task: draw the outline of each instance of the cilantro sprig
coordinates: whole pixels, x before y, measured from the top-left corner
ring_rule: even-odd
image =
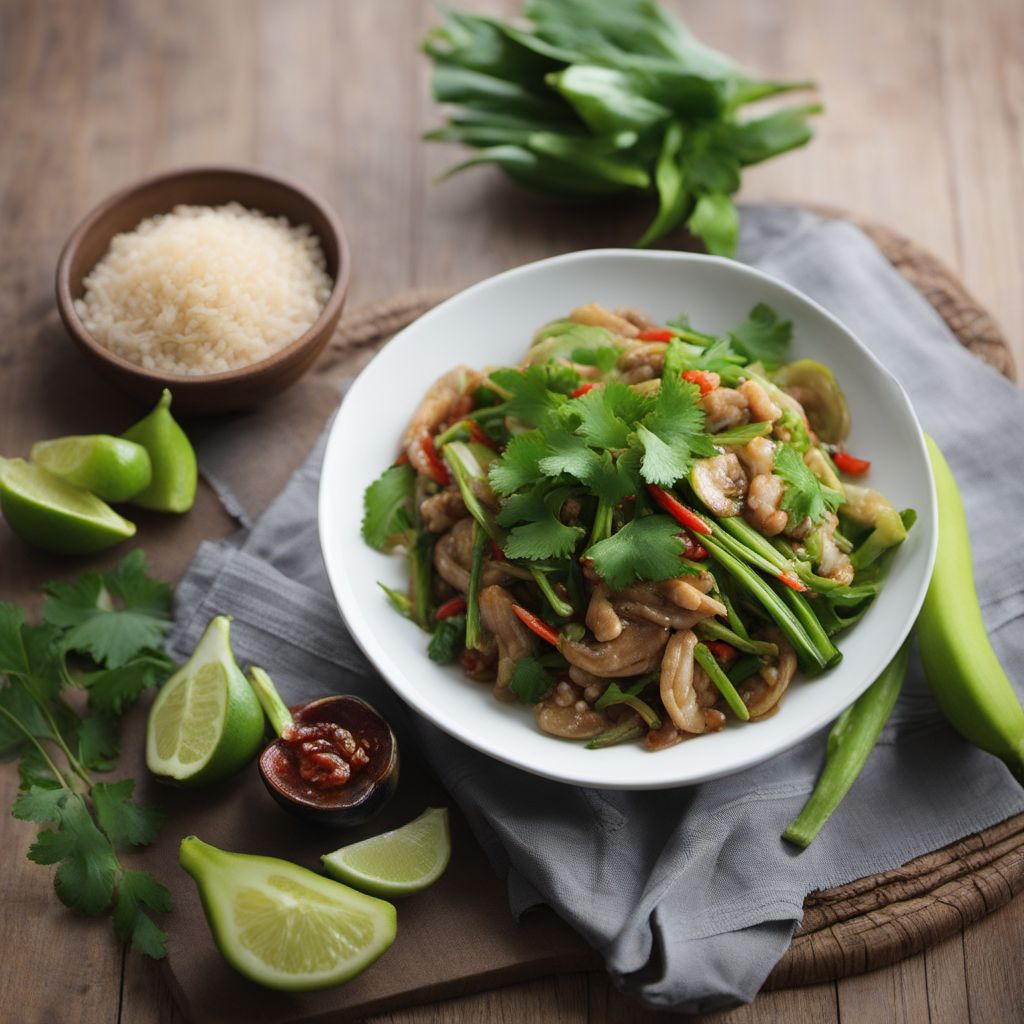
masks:
[[[47,584],[42,624],[27,624],[21,607],[0,602],[0,756],[19,756],[20,791],[12,808],[13,817],[43,825],[28,853],[30,861],[55,866],[54,887],[61,902],[91,917],[111,913],[117,935],[145,954],[157,958],[165,954],[166,936],[150,915],[170,909],[170,893],[147,872],[124,868],[119,852],[153,842],[164,814],[133,801],[134,781],[102,782],[94,776],[114,769],[119,749],[119,717],[147,687],[159,684],[174,668],[159,646],[170,621],[171,588],[149,576],[141,551],[132,551],[113,571],[85,573],[76,582]],[[88,712],[80,715],[65,696],[74,687],[86,690]]]
[[[775,457],[775,474],[785,481],[786,485],[780,504],[781,508],[788,513],[790,524],[796,525],[808,518],[815,526],[830,513],[837,510],[844,500],[841,492],[823,485],[804,462],[800,453],[792,445],[781,445]]]

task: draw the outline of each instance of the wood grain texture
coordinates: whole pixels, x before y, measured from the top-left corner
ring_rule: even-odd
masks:
[[[36,369],[35,348],[66,344],[52,318],[51,275],[61,241],[77,218],[112,189],[145,173],[197,160],[253,161],[298,176],[320,191],[342,213],[358,260],[351,305],[416,285],[460,286],[517,262],[592,244],[629,244],[649,211],[641,207],[607,215],[540,205],[485,170],[436,188],[428,181],[454,154],[416,139],[437,120],[415,41],[433,17],[431,6],[412,0],[309,0],[287,4],[274,0],[40,0],[0,0],[0,217],[6,240],[0,259],[0,443],[5,453],[22,453],[32,439],[27,411],[44,396],[51,407],[53,432],[101,428],[109,394],[72,365],[45,381]],[[838,204],[898,228],[955,267],[1002,328],[1024,366],[1024,194],[1024,9],[1018,0],[907,0],[735,2],[675,0],[698,34],[760,71],[788,76],[817,75],[828,110],[811,147],[749,172],[742,198]],[[179,1024],[156,967],[130,957],[122,991],[121,956],[104,925],[73,919],[53,899],[45,871],[23,860],[31,829],[0,814],[0,849],[5,852],[4,914],[0,924],[0,1018]],[[833,985],[762,995],[752,1006],[713,1017],[724,1022],[854,1019],[863,1003],[881,1020],[964,1021],[1006,1021],[1024,1018],[1024,990],[1018,966],[1024,942],[1024,907],[1019,899],[923,955],[923,987],[914,966],[896,966]],[[640,1020],[649,1017],[621,998],[601,976],[578,976],[534,983],[387,1016],[392,1021]],[[0,592],[49,569],[1,558]],[[9,769],[0,773],[0,799],[9,804],[15,783]],[[509,11],[517,4],[481,1],[467,6]],[[32,976],[53,979],[50,985],[24,985]]]

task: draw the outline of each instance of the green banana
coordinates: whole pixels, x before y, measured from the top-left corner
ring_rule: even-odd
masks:
[[[925,436],[937,488],[939,554],[917,624],[920,652],[927,680],[936,701],[952,725],[972,743],[1002,760],[1020,784],[1024,786],[1024,711],[989,641],[980,610],[975,589],[967,524],[960,493],[946,460],[931,436]]]

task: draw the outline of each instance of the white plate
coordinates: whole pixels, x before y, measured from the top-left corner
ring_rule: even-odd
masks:
[[[501,761],[554,780],[602,788],[647,789],[694,783],[744,769],[790,747],[834,719],[869,685],[900,647],[919,611],[934,560],[936,541],[934,488],[920,426],[901,386],[842,324],[808,298],[760,272],[726,259],[670,252],[595,250],[564,255],[513,269],[477,284],[430,311],[395,337],[362,372],[343,402],[327,444],[319,497],[319,529],[325,564],[340,610],[353,636],[390,685],[411,706],[454,737]],[[428,385],[454,365],[518,364],[538,326],[592,300],[611,307],[636,306],[662,321],[685,311],[699,330],[721,332],[738,323],[757,302],[766,302],[794,324],[793,358],[811,356],[831,367],[847,396],[853,423],[848,450],[873,462],[867,481],[901,508],[916,508],[919,521],[897,555],[887,584],[863,620],[838,642],[845,657],[840,665],[815,679],[795,679],[777,715],[753,724],[732,723],[724,730],[651,754],[637,742],[595,751],[539,732],[529,708],[495,701],[488,686],[465,679],[458,667],[439,667],[426,658],[426,634],[390,609],[375,581],[404,590],[407,584],[404,559],[373,552],[360,538],[363,490],[395,459],[399,437]]]

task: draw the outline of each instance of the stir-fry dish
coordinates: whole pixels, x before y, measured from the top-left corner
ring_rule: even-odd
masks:
[[[719,336],[699,332],[683,317],[660,325],[634,309],[610,311],[594,302],[540,329],[520,366],[477,371],[459,366],[431,386],[402,438],[400,455],[365,494],[364,539],[377,550],[405,548],[411,581],[405,593],[381,585],[394,608],[432,634],[427,654],[440,664],[458,661],[468,678],[491,685],[497,699],[532,704],[540,730],[599,748],[638,739],[651,751],[724,727],[730,718],[754,722],[776,712],[798,668],[809,677],[823,672],[842,658],[832,638],[861,618],[882,586],[889,561],[915,518],[912,510],[900,512],[878,492],[857,482],[871,466],[842,448],[851,424],[842,392],[831,370],[809,358],[786,362],[792,327],[763,304],[732,330]]]

